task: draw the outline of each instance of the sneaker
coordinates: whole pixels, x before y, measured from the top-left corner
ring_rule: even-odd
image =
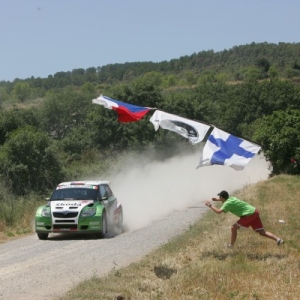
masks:
[[[277,245],[285,244],[284,243],[284,241],[283,240],[279,238],[278,240],[277,238]]]
[[[232,249],[233,247],[233,245],[229,244],[227,244],[227,248]]]

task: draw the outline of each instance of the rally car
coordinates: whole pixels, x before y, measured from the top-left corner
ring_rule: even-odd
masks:
[[[123,212],[122,205],[118,202],[111,189],[108,181],[72,181],[70,182],[64,182],[59,184],[48,201],[46,205],[38,207],[35,218],[35,230],[39,239],[44,240],[48,238],[49,233],[67,233],[74,232],[94,234],[98,238],[104,238],[107,232],[117,234],[123,232]]]

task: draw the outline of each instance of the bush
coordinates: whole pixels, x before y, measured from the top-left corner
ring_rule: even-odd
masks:
[[[41,192],[53,187],[63,179],[62,165],[59,160],[59,156],[49,137],[44,133],[36,131],[33,127],[27,126],[27,127],[18,129],[12,132],[0,151],[0,163],[1,161],[0,172],[2,177],[12,192],[17,195],[23,195],[29,193],[30,191]]]

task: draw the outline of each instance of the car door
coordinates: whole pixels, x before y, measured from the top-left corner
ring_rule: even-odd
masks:
[[[116,202],[116,198],[113,193],[110,187],[106,184],[102,184],[101,186],[100,184],[100,192],[102,199],[102,201],[105,207],[109,217],[111,221],[112,220],[114,212],[114,211],[116,208],[117,203]]]

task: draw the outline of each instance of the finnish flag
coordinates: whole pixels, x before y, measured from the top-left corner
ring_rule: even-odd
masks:
[[[215,165],[222,165],[231,167],[236,170],[243,170],[247,163],[257,154],[261,147],[253,143],[230,134],[219,129],[215,127],[208,138],[204,146],[201,156],[199,164],[197,168],[204,166]]]

